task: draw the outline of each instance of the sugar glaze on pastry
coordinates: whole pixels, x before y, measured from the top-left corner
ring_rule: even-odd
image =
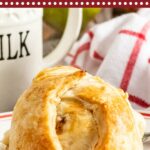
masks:
[[[14,109],[11,128],[9,132],[9,136],[7,139],[8,150],[142,150],[143,148],[142,142],[143,128],[143,121],[137,114],[135,118],[135,113],[132,109],[128,101],[128,95],[121,90],[115,88],[102,80],[98,77],[95,77],[81,70],[67,66],[61,66],[57,67],[49,68],[40,72],[33,80],[32,84],[20,97]]]

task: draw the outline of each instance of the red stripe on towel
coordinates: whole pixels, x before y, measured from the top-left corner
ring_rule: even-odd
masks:
[[[87,32],[90,38],[93,39],[94,35],[95,34],[91,31],[89,31]]]
[[[143,39],[142,41],[139,37],[136,41],[131,54],[125,69],[122,80],[120,86],[123,90],[127,91],[127,90],[131,77],[135,64],[140,52],[141,48],[143,44]],[[150,27],[150,22],[149,22],[145,24],[141,31],[141,34],[145,35]]]
[[[79,47],[75,55],[74,56],[73,61],[72,59],[71,65],[74,65],[75,64],[78,57],[82,52],[87,51],[88,51],[90,47],[90,43],[92,42],[88,42]]]
[[[129,35],[134,36],[140,39],[145,40],[145,35],[142,33],[135,32],[133,31],[127,30],[123,29],[125,30],[120,30],[119,33],[121,34],[125,34]]]
[[[142,107],[146,108],[150,107],[150,104],[149,104],[144,100],[136,96],[130,95],[129,96],[129,101],[130,101]]]
[[[102,60],[104,59],[104,57],[100,55],[97,51],[94,51],[93,56],[93,57],[97,59]]]
[[[141,114],[145,117],[150,117],[150,114],[142,112],[139,113]]]

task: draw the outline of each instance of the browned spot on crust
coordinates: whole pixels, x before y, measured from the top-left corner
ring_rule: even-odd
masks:
[[[58,116],[57,119],[56,130],[57,134],[61,134],[63,131],[63,126],[66,122],[66,118],[63,116]]]

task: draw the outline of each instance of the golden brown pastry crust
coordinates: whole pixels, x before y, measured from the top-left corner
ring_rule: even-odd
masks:
[[[76,143],[69,148],[67,141],[66,144],[61,139],[65,140],[64,136],[68,137],[68,134],[63,135],[63,137],[57,135],[56,126],[60,128],[56,122],[58,116],[57,114],[57,110],[63,99],[70,99],[75,98],[79,100],[84,105],[80,108],[80,104],[75,104],[79,108],[82,112],[82,108],[87,110],[87,113],[83,110],[87,115],[87,119],[96,125],[92,127],[97,131],[95,137],[96,144],[91,146],[86,149],[84,146],[90,142],[85,139],[73,137],[75,142],[78,142],[78,145],[80,145],[81,150],[142,150],[141,134],[139,132],[133,112],[127,100],[128,97],[126,93],[119,89],[117,89],[106,83],[98,77],[92,76],[85,72],[75,68],[67,66],[58,66],[60,67],[49,68],[42,71],[35,77],[32,83],[31,87],[28,88],[19,99],[14,109],[13,114],[12,125],[9,134],[9,150],[77,150]],[[92,122],[91,117],[88,117],[89,111],[91,114],[95,121]],[[82,126],[78,125],[80,126],[76,130],[82,131],[80,130],[87,127]],[[64,108],[64,105],[62,105],[59,111],[61,112],[62,106],[64,110],[69,109],[69,107]],[[90,131],[86,128],[88,133],[95,134],[95,131]],[[74,105],[74,102],[68,105]],[[63,102],[67,104],[66,100]],[[81,116],[77,116],[78,118]],[[82,118],[81,121],[82,124]]]

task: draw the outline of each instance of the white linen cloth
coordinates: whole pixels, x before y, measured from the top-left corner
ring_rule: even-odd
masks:
[[[75,66],[87,71],[92,74],[100,76],[103,79],[113,85],[120,88],[129,93],[129,99],[133,107],[137,109],[150,109],[150,9],[142,9],[135,13],[131,13],[124,15],[118,17],[111,20],[95,26],[82,36],[80,40],[75,43],[66,57],[65,60],[67,64]]]

